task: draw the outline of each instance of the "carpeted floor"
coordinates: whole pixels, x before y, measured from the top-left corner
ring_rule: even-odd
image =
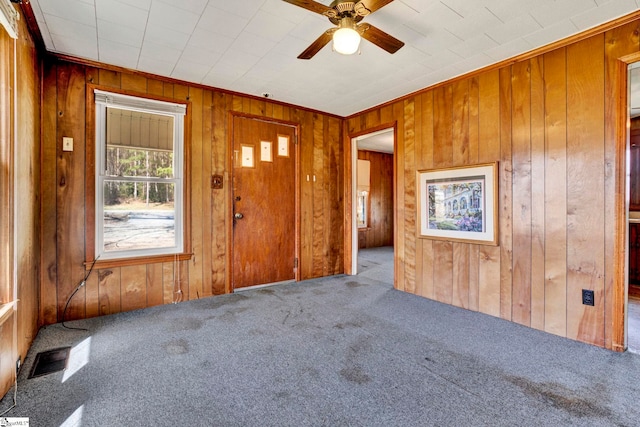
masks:
[[[67,323],[88,331],[66,330],[58,324],[41,329],[19,376],[17,406],[6,416],[29,417],[31,426],[610,426],[635,426],[640,418],[640,356],[629,353],[619,354],[537,331],[489,316],[445,305],[391,289],[392,265],[384,262],[383,250],[361,253],[359,276],[339,276],[287,284],[121,314]],[[73,346],[67,370],[28,380],[27,376],[36,353],[67,345]],[[12,392],[0,402],[0,412],[12,403]]]

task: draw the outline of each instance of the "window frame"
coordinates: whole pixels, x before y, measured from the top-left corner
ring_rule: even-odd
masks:
[[[180,176],[166,181],[176,183],[176,197],[174,205],[175,210],[176,238],[181,234],[181,242],[170,248],[120,251],[102,255],[96,263],[96,267],[103,268],[182,260],[187,260],[192,258],[190,228],[190,140],[191,106],[189,101],[158,97],[154,97],[144,94],[106,88],[95,85],[87,85],[86,100],[86,117],[87,129],[85,149],[86,153],[85,185],[86,203],[85,225],[87,232],[85,243],[85,267],[89,268],[100,253],[98,246],[102,241],[98,234],[102,232],[102,227],[97,219],[102,218],[102,210],[98,208],[97,201],[102,199],[102,184],[104,177],[100,177],[97,169],[102,157],[99,147],[105,146],[106,128],[100,133],[98,127],[98,114],[103,114],[101,123],[105,123],[106,107],[111,106],[130,110],[172,115],[177,114],[181,119],[174,115],[174,138],[181,142],[182,153],[176,153],[178,146],[174,147],[174,165],[181,166]]]
[[[359,201],[360,197],[364,197],[363,210],[364,208],[363,217],[363,222],[357,221],[357,229],[361,230],[370,228],[369,218],[370,208],[370,191],[363,190],[365,191],[358,190],[357,193],[356,204],[357,208],[359,205]]]

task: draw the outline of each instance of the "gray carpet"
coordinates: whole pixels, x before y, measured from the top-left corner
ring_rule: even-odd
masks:
[[[391,289],[389,269],[379,252],[359,259],[366,268],[357,276],[340,276],[287,284],[87,320],[66,323],[70,326],[88,328],[88,332],[67,330],[56,324],[40,330],[21,372],[18,384],[18,405],[7,416],[30,418],[31,426],[485,426],[634,426],[640,421],[640,356],[629,353],[619,354],[540,332],[492,317],[444,305]],[[68,370],[32,379],[27,378],[34,356],[39,352],[67,345],[73,346]],[[0,402],[0,412],[12,404],[12,392]]]

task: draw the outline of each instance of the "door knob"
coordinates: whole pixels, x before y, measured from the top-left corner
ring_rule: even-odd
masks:
[[[238,212],[239,213],[235,213],[234,216],[235,219],[241,219],[243,218],[243,214]]]

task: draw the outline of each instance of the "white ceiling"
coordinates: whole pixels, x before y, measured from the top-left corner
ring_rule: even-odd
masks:
[[[394,129],[387,129],[381,131],[375,132],[355,138],[358,150],[364,150],[380,152],[390,154],[394,152]]]
[[[310,60],[295,59],[302,51],[332,25],[327,18],[280,0],[30,0],[47,50],[214,87],[257,96],[268,93],[272,99],[342,116],[348,116],[440,82],[569,36],[634,11],[640,7],[640,0],[396,0],[363,19],[406,43],[394,56],[363,39],[360,55],[344,56],[332,51],[329,44]],[[328,6],[332,0],[319,0]]]

